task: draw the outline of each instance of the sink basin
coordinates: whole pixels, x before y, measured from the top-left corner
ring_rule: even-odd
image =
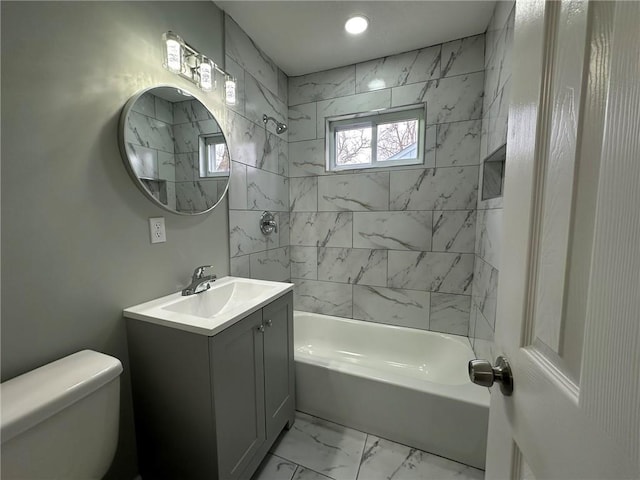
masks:
[[[206,335],[211,336],[264,306],[293,289],[293,284],[234,277],[224,277],[212,283],[210,289],[204,292],[188,296],[182,296],[180,292],[125,309],[123,313],[125,317],[159,324]]]

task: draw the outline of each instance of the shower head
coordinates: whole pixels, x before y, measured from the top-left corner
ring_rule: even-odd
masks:
[[[263,114],[263,123],[266,125],[270,119],[271,120],[276,124],[276,133],[280,135],[287,131],[288,128],[286,124],[277,121],[275,118],[267,116],[266,114]]]

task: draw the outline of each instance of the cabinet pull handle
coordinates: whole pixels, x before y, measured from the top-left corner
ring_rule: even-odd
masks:
[[[263,326],[262,324],[258,326],[257,329],[260,333],[263,333],[264,331],[264,324]]]
[[[270,319],[266,321],[266,323],[267,327],[271,327],[272,325],[272,319],[271,321]]]

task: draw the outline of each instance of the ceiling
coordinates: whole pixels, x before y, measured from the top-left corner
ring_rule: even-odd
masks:
[[[289,76],[301,75],[408,51],[485,32],[495,5],[495,1],[407,1],[403,0],[389,1],[278,1],[262,0],[258,1],[214,1],[217,5],[228,13],[267,55]],[[365,15],[369,20],[369,29],[360,36],[351,36],[344,31],[344,23],[349,16],[356,13]]]

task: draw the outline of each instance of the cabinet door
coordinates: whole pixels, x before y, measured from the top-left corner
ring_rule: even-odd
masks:
[[[227,480],[237,479],[265,440],[264,386],[263,353],[262,312],[258,311],[211,338],[210,343],[210,358],[213,381],[213,397],[218,456],[218,470],[220,478]]]
[[[289,293],[263,308],[263,322],[265,327],[264,338],[265,400],[267,438],[271,439],[279,433],[285,424],[293,419],[294,407],[294,374],[293,351],[293,307],[292,294]]]

